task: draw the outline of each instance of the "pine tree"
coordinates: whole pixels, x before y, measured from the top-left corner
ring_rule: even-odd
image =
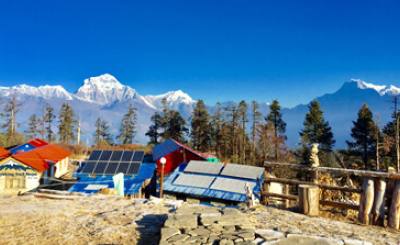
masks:
[[[266,118],[267,123],[269,123],[272,127],[274,137],[273,139],[274,145],[275,161],[279,161],[279,151],[281,143],[283,143],[286,139],[285,133],[286,131],[286,124],[282,118],[281,109],[278,101],[274,99],[269,108],[271,110]]]
[[[129,105],[127,113],[123,116],[121,123],[120,129],[120,133],[117,137],[121,143],[122,144],[132,144],[135,136],[136,134],[137,112],[136,108],[131,105]]]
[[[247,130],[246,126],[248,121],[247,115],[247,111],[248,107],[246,102],[243,100],[239,103],[238,107],[238,111],[239,119],[241,124],[241,128],[240,133],[241,131],[240,138],[240,152],[239,150],[240,163],[245,163],[246,161],[246,156],[247,136]]]
[[[149,128],[145,135],[149,137],[150,139],[149,144],[154,144],[154,145],[159,143],[159,138],[161,137],[161,133],[160,131],[162,124],[162,117],[157,111],[151,118],[152,123]]]
[[[223,125],[224,125],[222,108],[220,103],[216,103],[215,110],[212,116],[210,124],[211,134],[211,144],[214,151],[219,158],[221,158],[223,154],[222,149],[224,148],[223,129]]]
[[[209,125],[210,118],[206,106],[202,100],[198,100],[192,114],[191,129],[191,139],[194,149],[204,152],[209,151],[211,142],[211,139]]]
[[[302,141],[304,146],[309,144],[318,143],[321,151],[327,152],[331,152],[335,142],[331,128],[328,123],[324,118],[322,110],[320,109],[320,105],[318,101],[315,100],[310,103],[309,108],[309,112],[306,114],[304,124],[303,122],[304,127],[300,134]]]
[[[52,128],[53,128],[53,123],[56,117],[54,113],[54,109],[48,104],[47,104],[44,112],[42,122],[43,120],[44,127],[44,131],[46,136],[46,140],[49,142],[50,142],[54,141],[55,135],[55,134]]]
[[[169,110],[163,115],[162,124],[163,131],[161,135],[163,139],[167,139],[171,138],[176,140],[180,142],[185,142],[185,136],[188,132],[188,128],[186,127],[186,123],[184,119],[180,114],[178,111],[173,110]]]
[[[236,104],[231,104],[225,108],[227,115],[227,124],[225,137],[230,141],[229,149],[228,147],[225,155],[230,155],[231,157],[230,161],[236,162],[239,160],[238,149],[238,135],[239,115],[238,110]],[[228,133],[229,130],[229,135]]]
[[[372,113],[366,104],[364,104],[359,111],[357,120],[353,122],[353,127],[351,131],[351,135],[354,141],[347,141],[350,150],[357,155],[361,156],[365,169],[371,169],[370,160],[374,158],[376,153],[376,147],[378,127],[374,122]]]
[[[27,136],[30,138],[36,138],[40,132],[40,123],[41,125],[40,119],[35,115],[37,114],[33,114],[29,117],[28,122],[28,128],[26,131]]]
[[[256,101],[252,101],[251,109],[252,113],[252,117],[251,138],[252,145],[251,154],[251,159],[254,163],[256,160],[256,145],[257,129],[259,126],[262,114],[260,113],[259,109],[259,105]]]
[[[110,128],[107,122],[108,121],[102,120],[100,117],[96,119],[95,126],[95,135],[94,133],[95,143],[96,145],[107,144],[112,144],[112,137],[110,132]]]
[[[59,114],[59,121],[58,130],[59,138],[60,142],[67,144],[71,143],[75,138],[75,132],[76,122],[74,113],[72,108],[68,103],[64,103],[61,107]]]
[[[5,131],[5,135],[8,142],[10,143],[15,137],[17,133],[17,120],[16,118],[19,111],[19,108],[21,105],[18,101],[16,96],[12,96],[6,103],[2,112],[1,115],[3,118],[4,122],[1,126]]]

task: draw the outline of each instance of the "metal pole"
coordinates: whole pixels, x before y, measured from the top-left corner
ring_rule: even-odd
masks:
[[[164,168],[165,163],[163,164],[162,162],[161,165],[161,169],[160,184],[160,198],[163,198],[163,186],[164,172]]]

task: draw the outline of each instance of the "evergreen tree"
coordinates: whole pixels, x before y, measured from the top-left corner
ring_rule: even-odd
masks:
[[[278,161],[279,159],[279,154],[280,144],[286,140],[285,131],[286,133],[286,124],[282,118],[281,109],[281,108],[278,101],[274,99],[269,108],[271,110],[266,118],[267,123],[268,123],[272,126],[273,134],[274,138],[273,139],[274,144],[275,160]]]
[[[246,156],[247,136],[247,130],[246,126],[248,121],[247,114],[248,105],[247,104],[243,99],[239,104],[238,107],[238,114],[240,119],[239,119],[241,124],[240,137],[240,145],[239,149],[240,149],[239,153],[240,159],[240,163],[245,163],[246,161]]]
[[[76,122],[74,113],[72,107],[67,103],[63,103],[60,110],[59,115],[59,121],[58,130],[59,138],[60,142],[67,144],[71,143],[75,138],[75,134]]]
[[[318,101],[315,100],[310,103],[309,108],[309,112],[306,114],[304,124],[303,122],[304,127],[300,134],[302,141],[304,146],[315,143],[318,143],[321,151],[327,152],[331,152],[333,146],[335,142],[331,128],[328,123],[324,118],[323,113],[321,109]]]
[[[0,115],[2,116],[4,122],[1,126],[5,131],[4,133],[7,145],[12,145],[20,143],[23,139],[22,135],[18,134],[17,131],[17,127],[16,116],[19,111],[21,105],[18,101],[16,97],[17,96],[12,96],[6,103],[4,107],[3,111]]]
[[[251,158],[252,162],[255,162],[256,160],[256,145],[257,129],[259,126],[262,114],[260,113],[259,109],[259,105],[256,101],[252,101],[251,109],[252,113],[252,117],[251,138],[252,145],[251,154]]]
[[[351,135],[354,141],[346,141],[352,153],[361,156],[365,169],[371,169],[370,160],[374,158],[376,153],[376,147],[378,127],[374,122],[372,113],[366,104],[364,104],[359,111],[357,120],[353,122],[353,127],[351,131]]]
[[[163,115],[162,124],[163,131],[161,135],[163,139],[167,139],[171,138],[176,140],[180,142],[185,142],[185,136],[188,132],[188,128],[186,127],[186,123],[184,119],[180,114],[178,111],[173,110],[169,110]]]
[[[214,151],[219,158],[223,157],[222,156],[222,149],[224,148],[223,131],[223,125],[224,125],[222,108],[220,103],[216,103],[215,110],[212,116],[210,124],[211,134],[211,144]]]
[[[44,131],[46,136],[46,140],[49,142],[50,142],[54,141],[55,135],[55,134],[52,128],[53,127],[53,123],[56,117],[54,111],[54,109],[48,104],[47,104],[44,112],[42,122],[43,120],[44,127]]]
[[[198,100],[192,114],[191,129],[191,139],[194,149],[204,152],[209,151],[211,142],[211,139],[209,125],[210,118],[206,106],[202,100]]]
[[[37,114],[33,114],[29,117],[28,122],[28,128],[26,131],[27,136],[30,138],[36,138],[37,136],[40,132],[40,123],[41,125],[40,119],[35,115]]]
[[[157,112],[151,117],[152,125],[150,125],[149,130],[144,134],[150,138],[149,144],[154,144],[154,145],[159,143],[159,138],[161,137],[161,133],[160,131],[162,124],[162,116]]]
[[[122,144],[132,144],[136,133],[137,113],[136,108],[135,108],[131,105],[129,105],[127,113],[123,116],[123,118],[121,122],[120,133],[117,137],[121,143]]]
[[[95,126],[95,135],[94,133],[95,143],[96,145],[107,144],[112,144],[112,137],[110,132],[110,128],[107,122],[108,121],[102,120],[100,117],[96,119]]]

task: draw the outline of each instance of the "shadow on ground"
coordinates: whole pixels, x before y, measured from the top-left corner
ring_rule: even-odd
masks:
[[[136,221],[137,225],[138,237],[138,245],[153,245],[159,244],[161,227],[162,227],[167,218],[167,214],[147,214],[149,215],[144,215],[140,220]]]

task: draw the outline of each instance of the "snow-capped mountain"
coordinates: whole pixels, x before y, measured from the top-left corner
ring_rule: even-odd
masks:
[[[114,135],[117,134],[122,116],[126,111],[130,103],[137,109],[138,115],[138,134],[136,138],[138,143],[143,143],[147,142],[145,134],[150,123],[150,117],[157,111],[162,111],[161,100],[165,98],[170,108],[177,110],[183,115],[188,118],[191,113],[195,101],[188,95],[181,90],[168,92],[160,95],[155,95],[141,96],[135,89],[123,84],[110,74],[105,74],[98,76],[85,79],[82,86],[74,93],[69,92],[59,85],[53,86],[48,85],[36,87],[23,84],[11,87],[0,87],[0,97],[6,97],[16,96],[22,103],[21,109],[17,119],[22,127],[26,126],[29,116],[34,113],[38,115],[42,114],[43,109],[46,104],[50,104],[57,112],[63,102],[68,101],[72,106],[81,123],[83,132],[83,139],[91,143],[94,129],[94,122],[99,116],[106,120],[110,123]]]
[[[43,86],[35,87],[23,84],[11,87],[0,87],[0,97],[9,97],[15,95],[21,100],[22,106],[17,118],[21,126],[21,130],[25,130],[29,116],[35,113],[40,116],[45,105],[49,104],[54,107],[57,113],[62,103],[66,101],[71,104],[82,125],[83,139],[90,143],[93,137],[94,123],[99,116],[107,120],[110,124],[113,135],[117,134],[122,116],[130,103],[138,109],[138,133],[136,139],[138,143],[145,143],[148,139],[144,136],[150,124],[150,117],[157,111],[162,111],[162,100],[165,98],[170,108],[177,110],[188,120],[196,101],[181,90],[173,91],[158,95],[141,95],[134,89],[120,82],[114,76],[107,74],[98,76],[86,79],[76,93],[70,93],[61,86]],[[332,128],[336,142],[336,147],[345,147],[345,141],[349,139],[353,120],[355,120],[359,109],[364,103],[368,104],[374,114],[378,119],[380,124],[384,125],[390,119],[393,108],[391,102],[394,95],[400,95],[400,88],[393,85],[378,85],[357,79],[352,79],[345,83],[336,92],[320,96],[316,98],[320,103],[323,111]],[[299,133],[302,128],[305,115],[308,110],[307,105],[302,104],[292,108],[283,108],[282,113],[287,125],[288,146],[295,147],[300,141]],[[266,115],[268,104],[260,101],[260,110]],[[212,105],[208,107],[211,113],[216,109]],[[225,105],[234,102],[221,102]]]

